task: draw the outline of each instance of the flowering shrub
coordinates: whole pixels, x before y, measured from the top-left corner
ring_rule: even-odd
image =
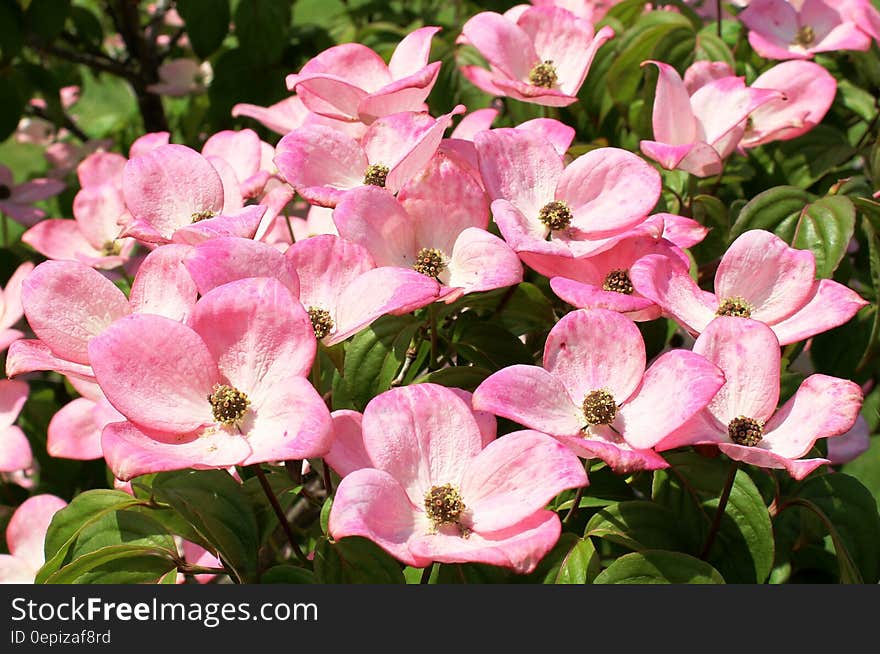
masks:
[[[156,2],[20,0],[0,7],[0,225],[0,340],[7,378],[0,380],[0,475],[5,533],[0,581],[50,583],[679,583],[877,583],[880,578],[880,313],[880,46],[880,14],[868,0],[623,1],[460,2],[384,3],[268,0]]]

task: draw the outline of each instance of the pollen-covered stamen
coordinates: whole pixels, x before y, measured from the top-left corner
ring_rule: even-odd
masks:
[[[737,444],[750,447],[758,444],[763,439],[763,423],[752,418],[743,416],[739,416],[730,421],[728,428],[728,434],[731,440]]]
[[[750,303],[740,296],[725,298],[720,304],[716,314],[718,316],[724,316],[750,318],[751,314],[754,309]]]
[[[616,417],[617,413],[617,406],[612,395],[606,390],[595,390],[587,394],[583,402],[582,407],[585,419],[588,425],[610,425]]]
[[[208,396],[214,419],[226,425],[233,425],[241,421],[250,405],[250,401],[246,394],[236,388],[223,384],[215,384],[212,394]]]
[[[568,205],[562,201],[554,200],[545,205],[539,212],[539,220],[552,230],[561,230],[567,228],[572,221],[573,215]]]
[[[385,187],[386,183],[386,179],[390,169],[386,166],[381,164],[370,164],[366,170],[364,178],[364,184],[382,187]]]
[[[320,340],[329,334],[333,328],[334,324],[329,311],[318,307],[312,306],[308,308],[308,313],[316,338]]]
[[[216,212],[209,210],[202,210],[204,211],[193,212],[191,215],[191,223],[196,223],[206,219],[212,218],[216,216]]]
[[[545,88],[552,88],[558,81],[557,73],[552,60],[546,60],[533,67],[529,74],[529,81],[532,85]]]
[[[810,25],[804,25],[799,28],[796,34],[793,44],[806,48],[812,45],[816,39],[815,31]]]
[[[116,240],[108,240],[103,243],[101,249],[101,256],[116,256],[120,254],[122,247],[120,243]]]
[[[604,291],[611,292],[615,292],[627,295],[633,295],[634,289],[628,274],[628,271],[624,269],[618,269],[609,272],[604,281],[602,287]]]
[[[6,185],[0,184],[0,200],[5,200],[10,198],[12,194],[10,187]]]
[[[447,266],[444,254],[441,250],[433,248],[422,248],[417,255],[416,263],[413,266],[413,270],[425,275],[436,279],[439,275]]]
[[[435,528],[448,524],[458,524],[462,514],[466,507],[458,490],[450,484],[445,484],[441,486],[433,486],[425,496],[424,505],[427,516],[432,522]]]

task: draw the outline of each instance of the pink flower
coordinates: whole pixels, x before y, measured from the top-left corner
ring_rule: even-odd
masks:
[[[118,238],[122,230],[121,224],[128,220],[128,213],[120,190],[111,183],[84,187],[76,194],[73,204],[74,220],[60,219],[43,220],[32,227],[22,235],[22,240],[49,259],[81,261],[96,268],[111,269],[126,264],[137,242],[130,238]]]
[[[880,11],[871,4],[870,0],[826,0],[826,4],[839,11],[844,20],[853,23],[860,29],[876,41],[880,42]]]
[[[630,277],[635,288],[643,295],[651,299],[691,333],[699,335],[717,315],[746,317],[765,323],[771,327],[782,345],[796,342],[845,323],[867,304],[856,292],[841,284],[828,279],[815,280],[815,257],[811,251],[792,248],[774,234],[763,230],[750,230],[738,237],[723,256],[716,272],[714,294],[699,289],[684,265],[670,258],[651,255],[640,260],[630,269]]]
[[[452,116],[462,113],[465,107],[460,105],[451,112],[435,119],[426,113],[408,112],[388,115],[373,122],[360,142],[332,128],[316,125],[297,129],[282,138],[277,147],[275,162],[282,175],[308,202],[334,208],[346,190],[366,185],[381,186],[395,193],[412,177],[425,167],[438,148],[444,132],[451,124]]]
[[[742,137],[748,115],[762,105],[782,96],[777,90],[748,88],[741,77],[720,77],[702,85],[690,97],[684,82],[673,67],[661,62],[649,61],[658,67],[659,72],[652,117],[654,141],[644,140],[640,142],[641,152],[667,169],[680,169],[700,177],[716,175],[723,170],[723,161],[731,154]]]
[[[65,507],[68,503],[53,495],[43,494],[30,497],[15,510],[6,529],[6,541],[11,554],[0,554],[0,583],[11,583],[28,584],[33,583],[37,573],[44,563],[44,545],[45,537],[54,514]]]
[[[864,417],[859,415],[852,427],[846,432],[827,441],[827,459],[834,465],[841,465],[855,460],[870,448],[871,440],[870,428]]]
[[[193,94],[204,92],[213,75],[212,69],[209,63],[205,62],[201,64],[191,59],[182,58],[169,60],[160,65],[158,71],[160,82],[146,86],[148,92],[171,97],[182,97]]]
[[[310,111],[303,103],[299,96],[292,96],[267,107],[250,104],[242,103],[234,105],[231,112],[233,117],[244,116],[252,118],[271,130],[283,136],[297,128],[319,124],[347,134],[356,140],[362,138],[368,126],[360,122],[351,122],[330,118]]]
[[[104,427],[110,423],[124,421],[124,417],[110,405],[97,383],[85,381],[72,376],[67,379],[81,395],[59,409],[50,420],[47,431],[47,451],[50,456],[76,460],[92,460],[102,458],[101,435]]]
[[[341,236],[366,248],[378,266],[394,266],[416,271],[439,281],[444,287],[447,303],[465,294],[510,286],[522,282],[522,267],[517,256],[504,241],[488,232],[489,212],[485,195],[479,184],[456,159],[438,153],[424,171],[405,185],[396,199],[380,189],[365,187],[349,191],[334,211],[333,217]]]
[[[478,133],[475,138],[482,180],[492,202],[491,207],[495,221],[506,241],[528,265],[546,255],[571,259],[588,255],[608,248],[617,238],[644,221],[660,196],[661,180],[656,170],[636,155],[618,148],[599,148],[582,155],[566,167],[561,157],[550,141],[531,130],[495,129]]]
[[[217,170],[205,157],[185,146],[170,144],[157,147],[128,161],[124,168],[122,188],[126,205],[134,218],[124,233],[147,243],[162,243],[175,242],[192,243],[220,235],[252,237],[266,208],[258,205],[241,208],[241,198],[235,175],[225,184]]]
[[[790,3],[786,0],[751,0],[748,7],[739,14],[739,18],[749,30],[748,41],[759,55],[771,59],[811,59],[815,53],[840,50],[869,50],[871,41],[870,37],[859,29],[854,22],[845,19],[837,9],[822,0],[797,0]]]
[[[335,119],[362,122],[368,124],[378,118],[399,112],[424,111],[424,101],[433,87],[439,72],[440,62],[427,63],[433,35],[439,31],[440,27],[423,27],[412,32],[399,43],[387,65],[381,57],[366,46],[356,43],[348,43],[329,48],[306,63],[298,74],[288,75],[286,80],[288,89],[296,92],[306,107],[313,112]]]
[[[593,24],[564,9],[551,6],[531,7],[517,6],[502,15],[494,12],[480,12],[464,24],[460,40],[473,46],[485,57],[490,66],[489,70],[478,66],[461,66],[462,74],[480,89],[495,96],[507,96],[526,102],[531,102],[547,106],[567,106],[575,101],[595,55],[600,46],[614,36],[614,31],[607,25],[594,34]]]
[[[717,444],[720,450],[733,459],[762,467],[783,468],[796,479],[802,479],[818,466],[829,462],[825,458],[801,459],[810,451],[817,439],[839,435],[850,429],[856,420],[863,400],[861,389],[853,382],[819,374],[809,376],[790,400],[777,411],[779,396],[780,346],[772,330],[760,322],[731,317],[714,319],[696,341],[693,349],[724,371],[726,382],[708,406],[674,434],[658,445],[658,450],[696,444]]]
[[[320,235],[292,244],[283,257],[290,262],[296,270],[300,281],[300,300],[307,309],[315,336],[327,346],[341,342],[366,327],[382,315],[407,313],[436,301],[441,294],[441,288],[437,280],[414,271],[387,266],[378,268],[367,250],[363,247],[333,235]],[[375,191],[387,197],[386,193]]]
[[[821,122],[833,102],[837,89],[837,81],[824,67],[809,61],[795,60],[781,63],[771,68],[757,78],[751,88],[775,89],[782,92],[785,97],[772,100],[756,109],[750,114],[740,145],[744,148],[755,147],[772,141],[793,139],[809,131]]]
[[[88,353],[95,375],[108,400],[129,422],[112,423],[103,430],[102,445],[106,461],[116,477],[125,481],[140,474],[184,468],[224,468],[230,466],[320,456],[330,448],[331,420],[325,403],[305,378],[316,354],[316,343],[308,314],[281,283],[271,278],[252,278],[229,283],[211,290],[200,299],[187,325],[161,316],[140,313],[120,319],[88,343]]]
[[[11,328],[23,317],[23,310],[21,302],[21,291],[23,280],[34,269],[34,264],[30,262],[23,262],[15,271],[9,279],[4,290],[0,288],[0,353],[4,352],[12,342],[24,336],[23,332]]]
[[[290,232],[291,230],[295,241],[301,241],[311,237],[323,234],[329,234],[338,235],[338,230],[333,220],[333,209],[315,205],[309,207],[306,217],[302,218],[295,216],[290,217],[290,230],[284,225],[283,230],[287,232],[287,238],[290,239]]]
[[[662,311],[655,303],[635,290],[629,277],[629,270],[636,261],[650,254],[677,258],[685,267],[689,265],[688,256],[670,242],[647,235],[637,235],[621,240],[608,250],[586,258],[571,260],[562,276],[554,276],[550,281],[551,288],[556,295],[577,308],[604,308],[622,313],[634,321],[649,321],[659,317]]]
[[[22,430],[14,424],[28,396],[29,386],[23,381],[0,380],[0,472],[14,472],[29,469],[33,463],[32,452],[29,441]]]
[[[263,170],[263,146],[269,149],[267,161],[271,164],[274,149],[261,141],[254,130],[245,129],[240,131],[224,130],[213,134],[205,143],[202,149],[202,155],[223,175],[218,160],[233,173],[229,185],[224,177],[224,191],[227,186],[238,188],[241,198],[251,198],[258,196],[263,190],[270,176],[269,170]]]
[[[564,316],[550,332],[545,346],[543,366],[516,365],[500,370],[489,377],[475,390],[473,404],[476,409],[487,411],[551,435],[585,458],[599,457],[619,473],[663,468],[669,465],[651,449],[707,405],[725,380],[717,367],[699,355],[683,350],[673,350],[661,355],[646,371],[646,351],[640,332],[632,321],[616,312],[603,309],[576,310]]]
[[[4,213],[25,226],[31,226],[46,216],[45,211],[31,206],[35,202],[47,199],[60,193],[66,187],[62,182],[52,179],[35,179],[16,185],[14,179],[12,171],[0,163],[0,213]]]
[[[520,573],[530,572],[557,541],[562,527],[556,514],[543,508],[558,492],[588,484],[582,465],[570,451],[544,434],[526,430],[509,434],[484,446],[481,433],[470,407],[454,391],[431,383],[392,389],[374,398],[366,407],[362,421],[363,447],[372,465],[346,474],[338,488],[329,519],[329,533],[336,539],[354,535],[366,537],[409,566],[424,567],[433,562],[479,562],[508,567]]]

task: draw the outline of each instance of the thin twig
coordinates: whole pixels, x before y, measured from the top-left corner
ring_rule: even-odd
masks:
[[[279,522],[284,530],[293,551],[300,560],[302,562],[308,566],[309,562],[296,540],[295,536],[280,504],[272,489],[264,472],[258,463],[251,468],[255,471],[261,486],[274,511]]]
[[[720,497],[718,506],[709,531],[706,541],[700,556],[705,561],[715,541],[732,489],[739,466],[739,461],[733,461],[730,468],[725,484]]]

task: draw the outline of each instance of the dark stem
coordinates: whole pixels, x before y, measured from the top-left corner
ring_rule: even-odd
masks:
[[[739,466],[739,462],[733,460],[725,484],[720,497],[718,506],[707,536],[707,539],[700,556],[705,561],[715,541],[732,489]]]
[[[323,482],[326,493],[328,497],[333,493],[333,487],[331,474],[330,469],[325,460],[322,463],[322,468]]]
[[[722,5],[721,0],[716,0],[717,22],[717,35],[720,39],[722,36]]]
[[[75,135],[77,139],[84,143],[88,141],[89,137],[71,118],[65,111],[64,111],[60,125],[56,124],[56,127],[63,127]],[[29,112],[38,117],[53,123],[56,123],[43,108],[30,105]]]
[[[76,51],[49,44],[32,41],[29,43],[35,50],[48,55],[74,63],[81,64],[100,72],[106,72],[132,81],[135,76],[134,71],[120,62],[107,56]]]
[[[293,551],[300,560],[300,561],[309,566],[309,561],[298,544],[284,512],[271,488],[264,472],[258,463],[251,468],[255,471],[261,486],[274,511],[279,522],[284,530]]]
[[[4,248],[9,247],[8,221],[8,217],[4,212],[0,211],[0,237],[2,237],[2,245]]]
[[[433,368],[436,363],[438,356],[438,337],[437,333],[438,323],[436,310],[436,306],[432,303],[429,307],[430,333],[430,341],[431,349],[430,354],[431,364],[428,369]]]
[[[568,511],[562,520],[563,524],[568,524],[573,518],[576,514],[578,510],[580,501],[582,499],[585,487],[578,487],[572,504]]]
[[[420,584],[428,584],[434,567],[433,562],[424,568],[420,580]]]

